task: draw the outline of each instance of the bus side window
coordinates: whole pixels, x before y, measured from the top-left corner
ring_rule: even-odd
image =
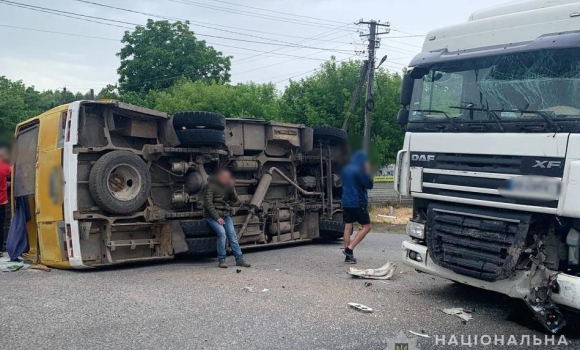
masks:
[[[62,148],[64,147],[65,137],[67,133],[66,132],[68,126],[67,123],[71,124],[69,120],[68,122],[68,111],[66,110],[61,112],[60,121],[60,125],[58,129],[57,142],[57,148]]]

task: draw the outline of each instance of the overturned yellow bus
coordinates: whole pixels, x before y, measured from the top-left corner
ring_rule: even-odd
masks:
[[[23,255],[25,259],[57,268],[87,268],[130,262],[169,259],[180,253],[205,254],[216,251],[216,237],[203,219],[203,193],[208,176],[220,166],[231,169],[236,179],[236,189],[242,202],[233,217],[241,247],[278,245],[322,239],[338,239],[343,233],[340,170],[347,152],[346,133],[341,129],[277,123],[254,119],[230,119],[213,112],[185,112],[172,115],[115,101],[79,101],[55,108],[19,124],[15,133],[12,203],[25,199],[32,215],[25,226],[30,250]]]

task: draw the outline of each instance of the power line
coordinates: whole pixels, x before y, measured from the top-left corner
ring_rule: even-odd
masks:
[[[70,36],[95,39],[110,41],[114,41],[118,43],[120,43],[121,42],[117,39],[107,38],[103,37],[99,37],[83,35],[78,34],[61,32],[45,30],[36,29],[16,26],[1,24],[0,23],[0,27],[4,27],[8,28],[24,30],[29,31],[39,32],[46,33],[63,35]]]
[[[74,1],[89,4],[106,8],[109,8],[117,10],[122,11],[139,14],[147,16],[159,18],[167,20],[178,21],[187,21],[193,23],[197,26],[214,30],[222,31],[224,32],[256,38],[284,43],[289,44],[293,44],[293,43],[265,37],[242,33],[213,26],[206,25],[207,22],[192,21],[188,19],[181,18],[162,15],[150,13],[143,12],[130,9],[113,6],[97,3],[92,1],[84,0],[71,0]],[[245,30],[240,28],[234,27],[230,28]],[[271,34],[263,31],[258,31],[262,33]],[[305,38],[303,37],[296,37],[299,38]]]
[[[16,3],[4,0],[0,0],[0,3],[11,6],[18,7],[39,12],[43,12],[63,17],[71,18],[88,22],[96,23],[126,29],[132,29],[132,28],[124,26],[117,25],[115,24],[96,21],[84,18],[80,18],[65,14],[64,12],[60,13],[55,10],[45,10],[42,8],[30,5],[20,3]]]
[[[238,76],[244,74],[255,71],[260,70],[274,66],[294,61],[298,59],[299,58],[295,58],[288,60],[281,62],[280,62],[265,66],[261,66],[257,68],[252,69],[237,73],[236,75]],[[306,56],[306,57],[314,55],[319,53],[313,53],[311,54]]]
[[[312,37],[306,40],[298,42],[299,45],[306,42],[313,41],[312,45],[313,44],[327,42],[325,39],[320,39],[322,38],[336,33],[331,30],[314,37]],[[244,59],[238,62],[238,64],[244,64],[254,62],[260,60],[264,56],[260,55],[255,55]],[[282,47],[281,48],[277,48],[267,52],[269,53],[273,53],[277,52],[281,50],[286,50],[280,53],[287,53],[297,51],[301,48],[290,49]],[[335,38],[336,39],[344,37],[350,35],[348,34]],[[349,50],[351,52],[353,51]],[[340,45],[343,46],[345,45]]]
[[[96,6],[118,10],[137,14],[169,20],[180,21],[188,21],[193,24],[199,25],[199,26],[215,30],[226,31],[226,30],[217,27],[213,27],[211,23],[188,19],[145,12],[103,4],[92,1],[84,0],[71,0],[74,1],[89,4]],[[310,39],[306,37],[292,35],[287,33],[276,33],[272,32],[238,27],[219,24],[220,27],[228,28],[245,31],[252,32],[260,33],[273,36],[282,36],[291,38],[304,39]],[[248,34],[241,33],[229,31],[226,32],[235,33],[239,35],[244,35],[248,36]],[[341,42],[335,42],[338,43],[343,43]]]
[[[306,18],[320,21],[344,24],[343,22],[319,18],[295,14],[267,9],[246,5],[239,4],[231,2],[220,0],[209,0],[215,2],[229,4],[242,7],[260,10],[260,11],[264,11],[268,12],[281,14],[290,16]]]
[[[328,25],[324,25],[320,23],[295,19],[290,19],[282,17],[260,14],[253,12],[232,9],[232,8],[223,7],[210,5],[188,0],[167,0],[175,3],[179,3],[187,5],[192,6],[210,9],[222,12],[226,12],[264,19],[301,25],[326,28],[330,29],[331,27]]]
[[[294,78],[313,72],[318,70],[322,67],[319,67],[308,71],[297,74],[279,81],[274,82],[274,84],[277,84]],[[335,62],[342,62],[355,56],[357,55],[352,55],[350,56],[340,60],[336,60]],[[288,75],[286,74],[282,75],[281,75],[273,77],[268,79],[273,79],[278,77]],[[293,74],[295,73],[290,73]]]
[[[0,27],[4,27],[13,29],[17,29],[44,33],[78,37],[96,39],[110,41],[114,41],[120,43],[120,40],[111,38],[100,37],[84,35],[77,34],[64,32],[60,32],[47,30],[15,26],[10,25],[0,24]],[[274,55],[279,55],[277,56],[270,56],[268,57],[283,58],[288,57],[292,57],[296,59],[306,59],[311,60],[326,61],[325,59],[315,58],[304,56],[293,55],[282,53],[271,53]],[[218,43],[206,42],[211,45],[216,45],[225,47],[238,49],[245,50],[253,52],[266,53],[270,53],[266,51],[259,50],[243,47],[227,45]],[[237,54],[254,55],[247,53],[242,53],[224,52],[228,55]]]
[[[232,38],[201,33],[198,32],[197,35],[225,40],[253,43],[264,45],[288,47],[297,47],[307,49],[317,50],[324,51],[330,51],[337,52],[332,50],[324,48],[309,46],[301,45],[297,45],[287,42],[274,43],[270,42],[259,41],[243,39]],[[47,13],[58,15],[57,10],[36,6],[23,4],[5,0],[0,0],[0,3],[3,3],[7,5],[21,7],[31,10],[44,12],[49,11],[55,11]],[[140,24],[130,22],[114,20],[101,17],[85,15],[71,12],[61,11],[63,13],[71,15],[92,18],[114,22],[119,23],[140,26]],[[352,52],[349,50],[340,50],[346,52]],[[274,39],[268,39],[272,41]]]

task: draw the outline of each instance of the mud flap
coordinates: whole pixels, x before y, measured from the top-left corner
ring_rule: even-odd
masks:
[[[185,235],[183,231],[181,226],[178,221],[170,221],[168,224],[170,225],[172,234],[172,242],[174,254],[184,253],[189,251],[188,245],[185,239]]]
[[[554,334],[559,332],[566,324],[564,317],[554,302],[551,298],[552,291],[557,287],[556,280],[558,273],[549,269],[544,266],[544,262],[546,257],[542,250],[543,243],[536,237],[538,252],[536,256],[529,256],[532,263],[529,277],[530,281],[530,292],[525,298],[525,302],[534,314],[535,317],[546,329]]]

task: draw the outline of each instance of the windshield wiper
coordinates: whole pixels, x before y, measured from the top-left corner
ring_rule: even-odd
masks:
[[[502,120],[495,112],[491,110],[478,107],[471,107],[453,106],[448,107],[450,108],[462,110],[477,111],[481,111],[486,113],[489,118],[490,116],[495,121],[499,128],[501,132],[505,132],[505,128],[503,124],[502,125]]]
[[[548,113],[540,111],[536,111],[521,109],[515,109],[511,110],[499,110],[494,112],[517,112],[523,114],[529,113],[530,114],[535,114],[543,118],[547,123],[549,125],[554,128],[555,131],[557,132],[561,131],[561,126],[556,123]]]
[[[458,131],[458,127],[457,124],[454,119],[450,116],[445,111],[429,109],[416,109],[418,110],[413,110],[414,112],[427,113],[439,113],[444,115],[450,122],[454,127],[454,131]]]
[[[519,111],[523,114],[524,113],[534,113],[540,116],[545,119],[548,124],[553,127],[554,127],[555,131],[557,132],[561,131],[561,127],[557,123],[553,121],[551,116],[548,113],[539,111],[527,111],[523,110],[525,111]]]

